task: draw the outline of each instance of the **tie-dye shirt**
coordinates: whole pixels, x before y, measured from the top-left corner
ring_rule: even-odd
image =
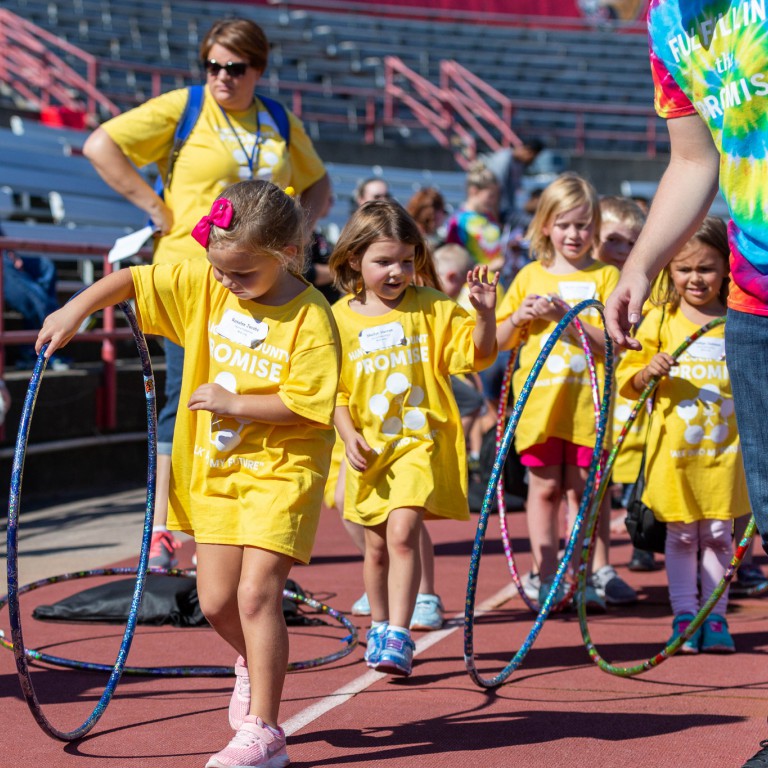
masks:
[[[697,114],[707,123],[720,156],[720,186],[732,217],[729,227],[732,279],[729,306],[743,312],[768,315],[768,25],[764,0],[651,0],[649,12],[650,58],[655,87],[655,106],[660,117],[672,118]]]
[[[452,216],[448,223],[446,237],[446,242],[459,244],[467,249],[477,264],[487,264],[492,262],[501,255],[501,231],[499,225],[484,214],[467,210],[463,210]]]

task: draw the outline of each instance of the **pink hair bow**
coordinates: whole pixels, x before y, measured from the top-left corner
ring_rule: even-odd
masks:
[[[210,213],[202,217],[191,232],[192,237],[206,249],[209,242],[211,227],[214,225],[223,229],[227,229],[230,225],[233,217],[233,207],[231,201],[225,198],[219,198],[213,204]]]

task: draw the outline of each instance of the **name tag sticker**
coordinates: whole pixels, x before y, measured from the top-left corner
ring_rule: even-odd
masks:
[[[223,318],[216,327],[216,333],[226,339],[249,348],[254,349],[265,340],[268,330],[267,324],[252,317],[230,309],[225,312]]]
[[[402,326],[399,322],[393,322],[387,324],[362,330],[359,334],[360,345],[365,352],[373,352],[382,351],[397,346],[404,346],[406,342],[404,330]]]
[[[719,361],[724,359],[725,353],[725,340],[721,338],[710,338],[702,337],[689,346],[687,352],[688,356],[696,360]]]
[[[596,286],[593,282],[575,281],[563,281],[558,284],[559,293],[561,297],[565,302],[575,304],[581,301],[594,298],[596,291]]]

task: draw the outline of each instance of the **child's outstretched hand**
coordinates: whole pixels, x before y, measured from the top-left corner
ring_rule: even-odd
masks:
[[[467,273],[467,282],[469,299],[474,309],[478,312],[495,312],[497,294],[497,287],[499,280],[499,272],[495,272],[492,280],[489,280],[489,269],[488,265],[478,265]]]
[[[70,303],[46,317],[35,344],[35,350],[37,355],[45,344],[49,344],[46,354],[47,359],[58,349],[64,346],[73,338],[84,319],[79,312],[75,311]]]
[[[371,454],[372,450],[360,433],[355,431],[354,435],[348,438],[345,442],[345,448],[346,456],[351,466],[358,471],[364,471],[368,466],[368,461],[367,456]]]

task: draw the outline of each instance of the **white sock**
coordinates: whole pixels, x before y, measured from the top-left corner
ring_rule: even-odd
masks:
[[[385,626],[389,624],[388,620],[383,620],[385,621],[371,621],[371,627],[372,629],[380,626]]]
[[[410,632],[409,628],[392,625],[390,625],[389,629],[393,631],[396,631],[407,635],[410,636]]]

